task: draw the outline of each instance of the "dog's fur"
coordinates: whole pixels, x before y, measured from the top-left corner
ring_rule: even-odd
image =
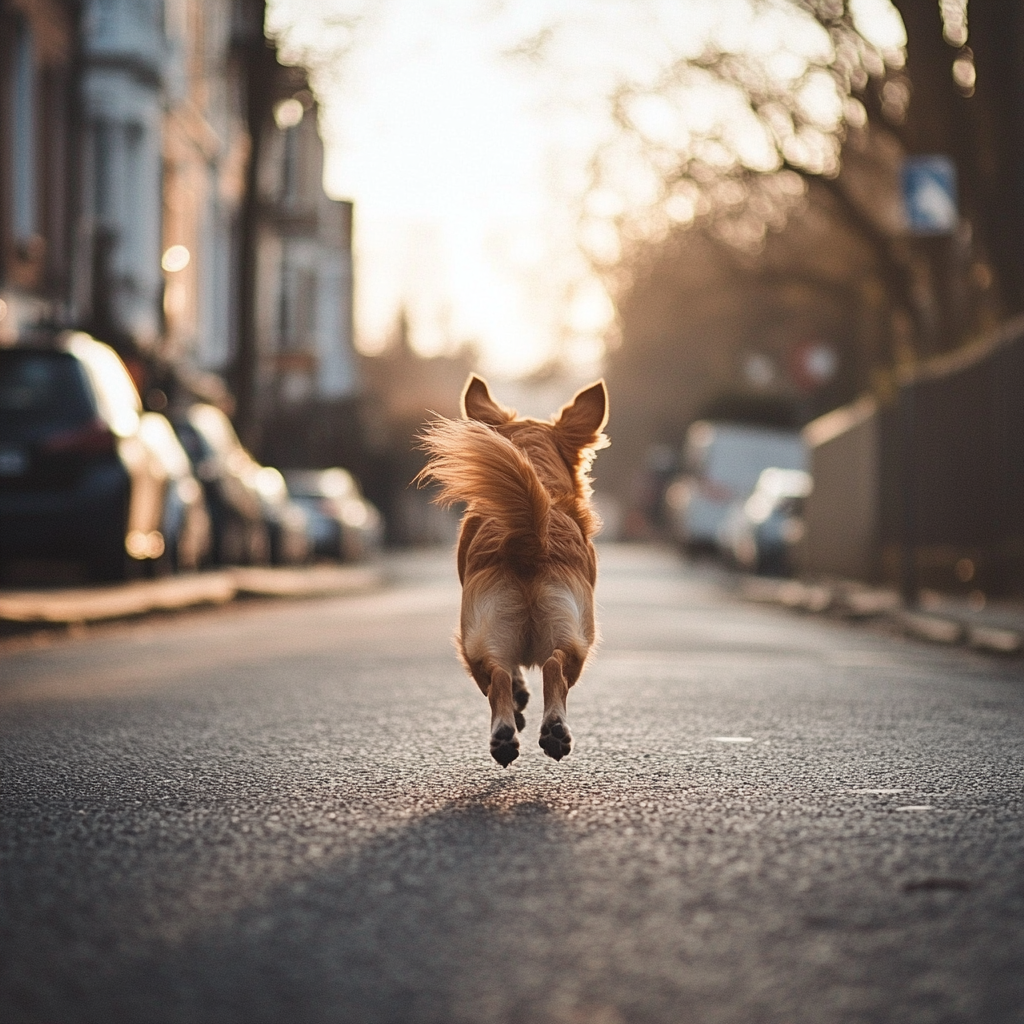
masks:
[[[595,452],[609,443],[602,432],[607,420],[607,394],[603,379],[582,390],[549,422],[522,418],[493,401],[484,380],[471,374],[462,394],[462,421],[437,418],[419,438],[430,459],[417,482],[434,481],[441,485],[436,501],[447,506],[462,501],[466,506],[459,533],[457,564],[463,591],[457,647],[461,658],[491,705],[491,755],[505,767],[519,755],[518,731],[526,725],[522,714],[529,696],[522,668],[541,666],[545,701],[539,745],[557,761],[570,752],[572,742],[566,719],[566,695],[577,680],[595,639],[594,590],[597,570],[596,553],[591,539],[601,525],[590,503],[590,468]]]

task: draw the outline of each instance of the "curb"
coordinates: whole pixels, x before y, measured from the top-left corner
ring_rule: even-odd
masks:
[[[329,596],[367,590],[380,586],[383,578],[379,569],[366,566],[328,566],[302,568],[286,567],[239,567],[228,570],[239,597],[283,597],[292,598]]]
[[[936,643],[951,645],[962,643],[966,637],[967,630],[965,625],[955,620],[925,613],[906,611],[899,611],[892,616],[892,620],[907,634]]]
[[[953,614],[905,609],[896,591],[871,588],[847,581],[830,584],[808,583],[796,580],[776,580],[761,578],[750,578],[742,581],[738,589],[739,596],[744,600],[781,606],[794,610],[812,613],[828,612],[844,618],[860,620],[878,618],[887,620],[902,633],[933,643],[948,645],[966,645],[983,652],[1002,655],[1017,655],[1024,651],[1024,625],[1019,629],[987,624]]]
[[[1001,628],[975,625],[968,627],[966,640],[969,645],[976,648],[1002,654],[1019,654],[1024,648],[1024,635],[1019,631]]]
[[[282,567],[240,567],[152,580],[50,591],[34,590],[0,592],[0,627],[19,627],[72,625],[136,617],[159,612],[172,612],[205,605],[222,605],[240,598],[286,598],[321,597],[366,591],[382,585],[381,571],[375,567],[313,566],[306,568]]]

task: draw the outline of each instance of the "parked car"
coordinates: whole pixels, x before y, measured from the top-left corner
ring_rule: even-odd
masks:
[[[227,416],[216,406],[198,403],[171,417],[175,431],[190,459],[195,474],[203,487],[212,525],[211,559],[216,564],[264,564],[270,559],[270,534],[257,481],[260,467],[242,445]]]
[[[736,503],[729,512],[719,533],[719,546],[726,558],[742,569],[764,575],[788,576],[793,574],[793,547],[803,536],[803,502],[812,490],[812,478],[806,471],[771,467],[763,470],[752,494],[744,501]]]
[[[340,467],[322,470],[291,470],[284,473],[288,490],[294,500],[305,508],[310,518],[310,528],[316,553],[350,561],[363,559],[379,548],[382,536],[382,519],[376,507],[364,498],[357,482],[350,472]]]
[[[313,552],[313,538],[310,516],[305,508],[289,496],[284,478],[279,470],[271,467],[262,467],[257,471],[255,482],[261,503],[264,522],[268,531],[270,562],[274,564],[300,564],[309,560]]]
[[[167,547],[169,474],[147,439],[152,429],[143,426],[141,401],[130,376],[114,350],[81,332],[65,332],[0,350],[0,568],[6,576],[40,574],[43,563],[74,563],[95,580],[119,580],[164,557]]]
[[[140,418],[139,435],[153,464],[153,472],[163,483],[161,530],[164,543],[163,553],[152,563],[157,571],[197,570],[208,557],[212,540],[211,524],[202,488],[193,474],[190,461],[170,423],[164,416],[154,412],[144,412]],[[129,536],[129,551],[133,541]]]
[[[805,470],[808,462],[805,443],[799,431],[753,425],[703,420],[693,423],[687,432],[683,451],[684,473],[673,480],[666,490],[667,517],[672,535],[686,550],[715,549],[719,531],[732,504],[749,498],[762,471],[769,467]]]

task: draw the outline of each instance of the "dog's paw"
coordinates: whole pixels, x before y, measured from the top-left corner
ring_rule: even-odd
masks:
[[[554,759],[558,760],[570,753],[572,746],[572,737],[567,725],[560,717],[556,716],[543,722],[541,726],[539,744],[546,754]]]
[[[505,768],[519,756],[519,741],[512,727],[508,725],[502,725],[491,735],[490,744],[491,756]]]
[[[521,711],[517,710],[513,713],[517,731],[522,732],[525,728],[525,718]]]

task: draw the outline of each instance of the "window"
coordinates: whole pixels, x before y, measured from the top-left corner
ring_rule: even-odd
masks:
[[[301,268],[286,269],[282,277],[281,302],[279,313],[280,350],[295,353],[312,351],[314,347],[314,334],[316,321],[317,275],[315,269]]]
[[[12,225],[15,242],[26,242],[38,234],[36,183],[36,74],[33,38],[30,25],[22,16],[16,20],[13,72],[13,121],[12,174],[13,196]]]

